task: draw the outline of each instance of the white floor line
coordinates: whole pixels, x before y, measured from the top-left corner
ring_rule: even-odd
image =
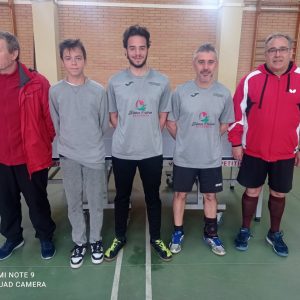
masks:
[[[146,251],[146,261],[145,265],[146,279],[145,286],[146,284],[146,292],[145,290],[146,295],[145,299],[148,300],[152,300],[152,289],[151,270],[151,250],[150,241],[149,228],[147,216],[147,210],[146,212],[146,233],[145,231],[146,241],[145,249]]]
[[[113,283],[111,295],[111,300],[117,300],[118,298],[118,294],[120,278],[121,268],[123,256],[123,249],[121,249],[118,254],[115,269],[115,271]]]

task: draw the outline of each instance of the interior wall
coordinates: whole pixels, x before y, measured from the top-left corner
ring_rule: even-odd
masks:
[[[21,49],[20,58],[21,61],[30,67],[34,68],[34,46],[33,35],[32,14],[31,5],[23,4],[15,5],[16,29],[16,33],[18,37]],[[9,6],[0,5],[0,30],[12,32],[12,23]]]
[[[126,27],[138,23],[145,26],[150,30],[152,43],[149,55],[149,64],[169,76],[173,87],[187,80],[194,78],[194,74],[191,64],[192,53],[200,43],[207,42],[217,43],[218,4],[220,0],[162,0],[158,1],[150,0],[131,0],[130,3],[136,3],[138,7],[124,7],[130,2],[125,0],[115,0],[113,1],[105,1],[115,5],[110,7],[81,5],[57,5],[58,15],[59,41],[68,38],[80,38],[86,46],[88,55],[88,64],[86,70],[87,75],[105,85],[111,75],[128,65],[122,46],[122,34]],[[287,2],[283,0],[264,1],[264,3],[271,2],[277,10],[262,13],[258,30],[258,38],[263,39],[269,34],[275,31],[286,32],[296,39],[297,12],[280,9],[280,4]],[[21,60],[30,67],[34,67],[34,47],[31,4],[19,4],[23,3],[30,3],[30,1],[16,1],[15,9],[17,33],[21,46]],[[236,81],[251,70],[251,60],[255,21],[255,5],[258,0],[245,0],[242,23],[238,70]],[[0,29],[11,31],[12,26],[8,6],[0,5]],[[150,4],[156,4],[156,8],[149,7]],[[298,0],[289,0],[289,2],[298,3]],[[179,8],[169,8],[177,4]],[[193,9],[185,8],[192,5]],[[45,41],[48,36],[45,32]],[[300,63],[298,54],[298,64]],[[198,8],[202,5],[202,9]]]
[[[293,38],[296,39],[297,17],[298,12],[273,11],[275,12],[262,12],[259,19],[259,24],[258,28],[257,35],[258,40],[263,40],[270,34],[274,32],[280,32],[288,34]],[[254,38],[255,18],[255,11],[244,11],[243,18],[241,41],[240,47],[239,60],[237,81],[239,81],[242,77],[244,75],[251,70],[252,50],[252,46]],[[299,57],[297,63],[298,65],[300,62]]]
[[[100,7],[58,6],[59,16],[60,40],[67,38],[80,38],[84,43],[87,49],[88,61],[86,73],[92,78],[106,84],[111,75],[123,68],[127,67],[128,63],[124,55],[124,50],[122,44],[122,35],[125,29],[130,25],[139,24],[148,28],[151,35],[151,45],[148,59],[150,66],[159,70],[169,76],[173,86],[183,82],[194,77],[194,73],[191,66],[192,56],[194,50],[202,43],[208,41],[214,43],[216,42],[216,32],[217,10],[202,10],[143,8],[119,8],[117,7],[107,8]]]

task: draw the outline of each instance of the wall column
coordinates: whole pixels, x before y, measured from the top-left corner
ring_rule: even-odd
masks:
[[[58,23],[57,6],[53,0],[32,0],[33,31],[35,50],[36,67],[38,71],[46,77],[49,81],[52,84],[58,81],[60,77],[60,73],[59,66],[60,66],[58,50]]]
[[[231,90],[232,93],[234,93],[236,86],[237,75],[239,56],[242,22],[244,4],[244,0],[221,0],[220,3],[218,24],[217,33],[217,48],[219,53],[219,57],[218,80]]]

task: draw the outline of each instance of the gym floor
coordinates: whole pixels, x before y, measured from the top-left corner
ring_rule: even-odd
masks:
[[[55,257],[47,262],[40,258],[40,245],[38,240],[34,238],[34,231],[29,220],[27,206],[23,205],[23,222],[25,245],[14,252],[10,258],[0,263],[0,298],[5,300],[24,299],[36,300],[45,299],[54,300],[127,299],[131,300],[200,299],[228,300],[241,299],[265,299],[298,299],[300,291],[299,281],[300,265],[300,236],[298,232],[300,208],[300,168],[295,168],[294,189],[287,196],[287,203],[281,229],[286,233],[284,237],[289,247],[290,253],[287,258],[278,257],[264,240],[269,227],[269,220],[267,206],[267,192],[265,192],[261,222],[253,222],[252,229],[253,238],[249,242],[248,252],[238,252],[232,244],[241,222],[241,210],[240,199],[244,189],[237,184],[233,191],[229,187],[229,183],[225,183],[224,191],[218,195],[219,202],[227,205],[218,231],[228,253],[223,257],[215,256],[202,241],[203,212],[199,210],[186,210],[184,226],[185,230],[185,240],[182,252],[174,256],[172,262],[163,262],[152,252],[148,242],[148,233],[142,187],[139,178],[136,176],[132,197],[132,205],[128,228],[127,243],[116,261],[93,265],[87,252],[83,266],[75,271],[69,267],[70,250],[74,247],[71,238],[71,230],[67,216],[67,208],[62,184],[49,184],[48,191],[53,217],[57,225],[54,241],[57,249]],[[162,240],[169,242],[173,227],[172,216],[172,190],[167,187],[165,174],[162,179],[161,198],[163,203],[162,226]],[[109,246],[114,236],[113,209],[106,209],[104,214],[103,241],[105,249]],[[113,177],[109,184],[109,198],[113,200]],[[5,240],[1,235],[0,244]]]

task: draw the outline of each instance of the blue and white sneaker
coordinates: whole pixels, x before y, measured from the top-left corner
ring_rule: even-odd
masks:
[[[206,244],[210,247],[213,253],[220,256],[224,256],[226,253],[224,246],[222,242],[219,238],[218,236],[214,237],[205,237],[204,235],[203,239]]]
[[[251,235],[250,230],[247,228],[240,228],[240,230],[238,234],[235,239],[235,245],[236,249],[242,251],[246,251],[248,248],[248,240],[250,239]]]
[[[98,241],[90,244],[91,252],[91,257],[92,263],[97,264],[99,264],[103,262],[104,257],[102,241],[100,240]]]
[[[81,267],[83,263],[84,256],[87,250],[87,245],[85,244],[80,246],[76,244],[72,250],[71,251],[72,253],[70,259],[70,264],[71,268],[76,269]]]
[[[282,238],[283,237],[283,233],[281,232],[277,232],[273,233],[270,231],[269,231],[266,237],[266,241],[273,247],[274,252],[278,255],[283,257],[287,257],[289,252],[288,249],[287,245],[285,243]]]
[[[182,231],[174,231],[172,235],[172,239],[169,245],[169,247],[170,251],[174,254],[176,254],[180,252],[182,248],[181,246],[183,242],[184,238],[184,235]]]

